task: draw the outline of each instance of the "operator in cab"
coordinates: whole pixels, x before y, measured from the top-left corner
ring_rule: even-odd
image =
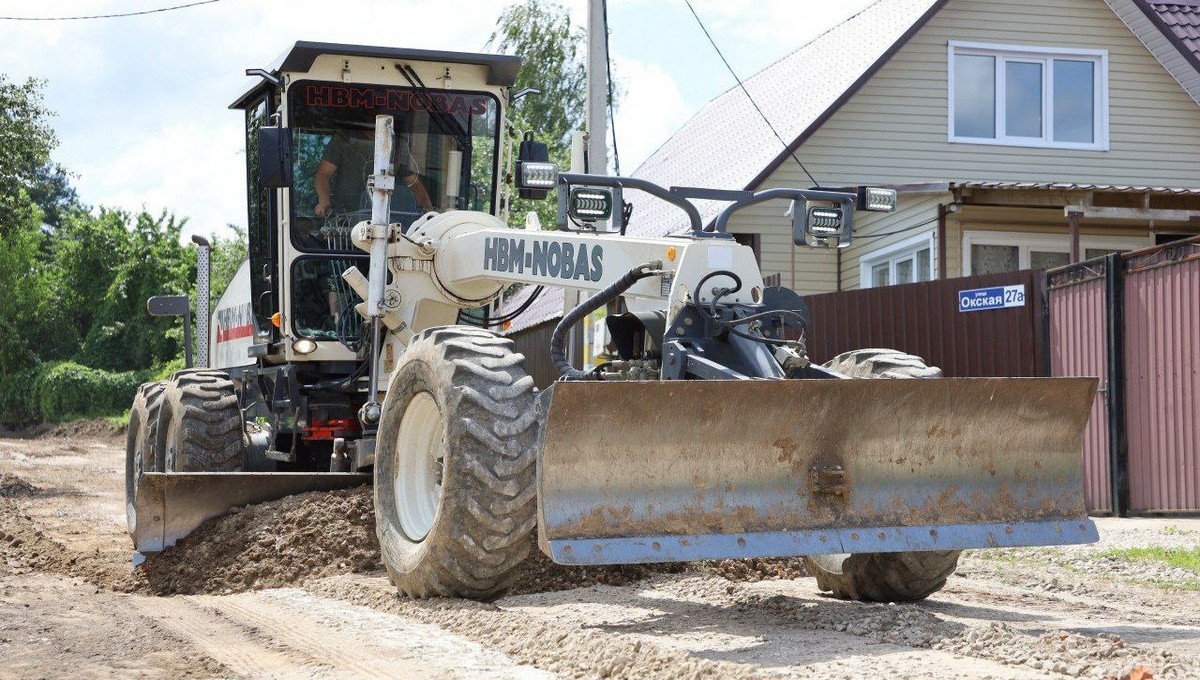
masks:
[[[370,127],[348,133],[340,132],[331,139],[325,150],[314,176],[314,189],[318,199],[314,212],[321,217],[327,217],[331,212],[346,213],[369,209],[370,201],[366,183],[373,170],[374,160],[374,128]],[[398,153],[395,164],[398,181],[393,200],[394,207],[398,198],[403,201],[404,188],[411,192],[411,199],[422,212],[433,210],[432,202],[424,185],[414,168],[415,164],[406,138],[401,136],[395,147]]]

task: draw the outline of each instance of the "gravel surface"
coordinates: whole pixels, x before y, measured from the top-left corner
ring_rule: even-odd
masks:
[[[946,588],[920,604],[888,605],[845,602],[820,595],[799,560],[730,560],[697,564],[586,568],[557,566],[534,551],[511,594],[492,603],[402,599],[380,571],[369,488],[303,495],[242,509],[208,524],[134,572],[124,524],[123,441],[110,436],[62,433],[46,438],[0,438],[0,658],[0,677],[313,678],[357,677],[638,678],[1106,678],[1200,678],[1200,574],[1164,564],[1115,558],[1106,551],[1147,546],[1194,548],[1200,541],[1200,519],[1099,519],[1100,545],[966,552]]]

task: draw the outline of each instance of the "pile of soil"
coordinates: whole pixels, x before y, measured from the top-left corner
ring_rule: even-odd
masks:
[[[13,498],[33,495],[37,492],[37,488],[16,476],[9,473],[0,473],[0,498]]]
[[[146,589],[157,594],[220,594],[294,585],[313,579],[348,573],[370,572],[381,568],[370,487],[365,486],[354,489],[301,494],[266,503],[234,509],[231,513],[209,521],[167,551],[149,554],[142,568]]]
[[[313,579],[348,573],[362,573],[382,570],[370,486],[328,493],[314,492],[241,508],[206,523],[166,552],[147,555],[141,571],[143,588],[155,594],[219,594],[297,585]],[[806,575],[800,559],[722,560],[691,565],[678,563],[582,567],[557,565],[532,545],[529,556],[509,593],[525,594],[565,590],[596,585],[624,586],[659,574],[697,570],[734,581],[795,578]]]
[[[25,426],[6,426],[0,423],[0,439],[77,438],[108,438],[125,436],[127,426],[110,419],[97,418],[95,419],[83,419],[62,423],[42,423]]]

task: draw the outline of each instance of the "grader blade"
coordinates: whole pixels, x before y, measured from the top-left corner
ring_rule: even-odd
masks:
[[[1097,541],[1096,529],[1085,513],[1082,474],[1082,440],[1096,386],[1094,378],[970,378],[758,381],[559,382],[538,401],[544,424],[538,468],[539,538],[543,551],[562,564],[603,564],[865,552],[885,552],[1084,543]]]
[[[306,491],[329,491],[369,483],[372,475],[353,473],[279,473],[200,472],[196,473],[144,473],[139,481],[135,501],[136,525],[132,533],[136,550],[143,553],[161,551],[174,545],[177,540],[187,535],[206,520],[224,514],[234,507],[263,502]]]

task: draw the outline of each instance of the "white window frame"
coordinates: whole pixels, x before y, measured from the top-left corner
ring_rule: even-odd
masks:
[[[1108,51],[1103,49],[1085,49],[1042,47],[981,43],[950,40],[948,48],[948,133],[950,143],[961,143],[1025,147],[1109,151],[1108,78]],[[1053,141],[1053,69],[1050,62],[1056,58],[1067,58],[1095,63],[1093,143]],[[996,56],[995,103],[995,138],[961,137],[955,135],[955,55]],[[1006,79],[1004,65],[1008,59],[1024,62],[1038,62],[1042,64],[1042,100],[1043,138],[1011,137],[1006,135],[1005,96]]]
[[[973,245],[1018,246],[1018,270],[1030,269],[1030,251],[1069,253],[1070,245],[1069,236],[1064,233],[1039,233],[973,230],[963,229],[963,276],[973,276],[972,270],[971,249]],[[1139,249],[1153,244],[1153,237],[1135,237],[1080,235],[1081,256],[1090,248],[1118,249],[1123,251]]]
[[[895,261],[927,248],[930,250],[930,280],[938,279],[936,240],[936,230],[932,230],[887,246],[862,257],[860,261],[860,288],[879,287],[874,280],[872,268],[884,262],[889,262],[889,285],[895,285]]]

